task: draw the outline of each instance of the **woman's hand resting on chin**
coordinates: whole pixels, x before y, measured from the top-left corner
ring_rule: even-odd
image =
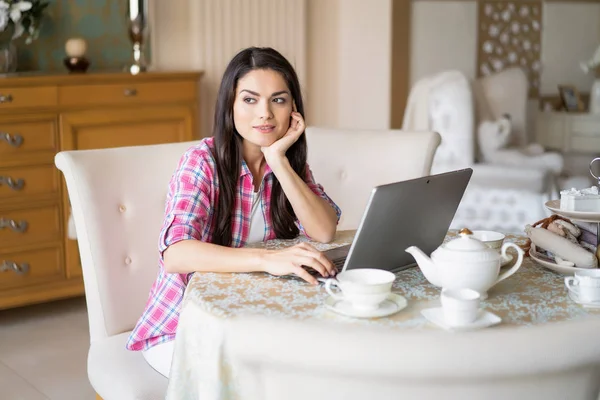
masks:
[[[261,150],[264,155],[266,160],[269,165],[274,162],[283,158],[286,152],[298,139],[305,129],[305,123],[301,114],[297,112],[292,112],[291,115],[292,120],[286,133],[279,139],[267,147],[261,147]]]
[[[321,252],[316,249],[308,243],[301,243],[292,247],[276,251],[269,251],[263,254],[262,259],[262,263],[264,271],[272,275],[279,276],[294,274],[312,284],[318,284],[317,279],[308,273],[303,267],[304,266],[312,268],[317,271],[325,278],[335,276],[337,271],[329,259]]]

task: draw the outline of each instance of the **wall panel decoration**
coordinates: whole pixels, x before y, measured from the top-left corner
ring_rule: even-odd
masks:
[[[477,72],[478,76],[485,76],[513,66],[521,66],[526,72],[530,83],[529,94],[530,98],[537,98],[539,94],[541,65],[541,44],[542,14],[543,8],[542,1],[521,1],[483,0],[478,2],[478,43]]]

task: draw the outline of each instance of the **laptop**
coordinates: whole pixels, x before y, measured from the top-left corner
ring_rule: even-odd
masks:
[[[415,259],[404,250],[413,245],[418,247],[428,254],[434,251],[443,241],[448,231],[473,172],[470,168],[378,186],[373,189],[352,244],[324,251],[325,255],[331,260],[340,272],[360,268],[374,268],[397,272],[415,266]],[[319,280],[326,280],[319,276]]]

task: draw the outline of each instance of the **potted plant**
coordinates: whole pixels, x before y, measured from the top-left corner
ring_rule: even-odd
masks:
[[[49,3],[42,0],[0,0],[0,73],[16,72],[17,64],[16,48],[12,41],[24,35],[27,45],[37,38],[39,34],[40,23],[44,12]]]

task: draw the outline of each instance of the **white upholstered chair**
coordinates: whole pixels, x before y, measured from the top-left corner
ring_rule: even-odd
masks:
[[[511,115],[513,129],[512,144],[518,146],[528,145],[526,128],[528,83],[523,71],[516,67],[472,82],[460,71],[447,71],[424,78],[415,83],[411,91],[403,123],[403,130],[433,130],[441,134],[442,141],[433,160],[432,173],[438,173],[466,167],[473,167],[473,175],[452,224],[452,228],[490,229],[508,232],[522,232],[526,223],[532,223],[549,215],[543,203],[558,196],[555,174],[551,171],[522,165],[510,166],[478,161],[477,128],[481,120],[495,120],[506,113]]]
[[[168,182],[181,156],[195,141],[171,144],[117,148],[111,149],[61,152],[56,155],[55,164],[64,174],[72,208],[82,265],[90,332],[90,347],[88,357],[88,375],[91,385],[104,400],[157,400],[165,398],[168,381],[148,365],[140,352],[134,352],[124,349],[129,334],[143,311],[152,284],[158,272],[157,240],[163,216]]]
[[[140,352],[132,352],[125,349],[126,340],[143,310],[151,286],[157,274],[157,242],[164,211],[164,203],[169,179],[181,155],[196,142],[129,147],[113,149],[61,152],[56,157],[55,164],[64,173],[71,203],[82,263],[90,330],[91,345],[88,358],[88,376],[93,387],[104,400],[139,399],[155,399],[164,398],[168,382],[148,365]],[[343,210],[344,230],[357,226],[373,186],[428,174],[435,149],[439,142],[439,135],[433,133],[397,135],[391,132],[360,132],[329,130],[311,128],[307,131],[309,146],[309,160],[316,178]]]
[[[429,175],[434,154],[440,142],[439,134],[432,132],[421,132],[415,133],[392,130],[364,130],[330,129],[314,127],[308,127],[306,131],[308,146],[308,162],[315,178],[324,188],[327,193],[343,211],[337,230],[357,229],[361,219],[373,187],[379,185],[416,178]]]
[[[530,327],[496,327],[485,330],[455,334],[439,330],[400,332],[396,330],[332,322],[321,323],[271,318],[232,318],[226,325],[227,349],[238,373],[239,390],[247,400],[321,400],[408,399],[431,400],[447,399],[526,400],[534,399],[555,400],[573,399],[584,400],[597,400],[600,389],[600,341],[596,340],[600,325],[599,317],[563,323],[552,323]]]

